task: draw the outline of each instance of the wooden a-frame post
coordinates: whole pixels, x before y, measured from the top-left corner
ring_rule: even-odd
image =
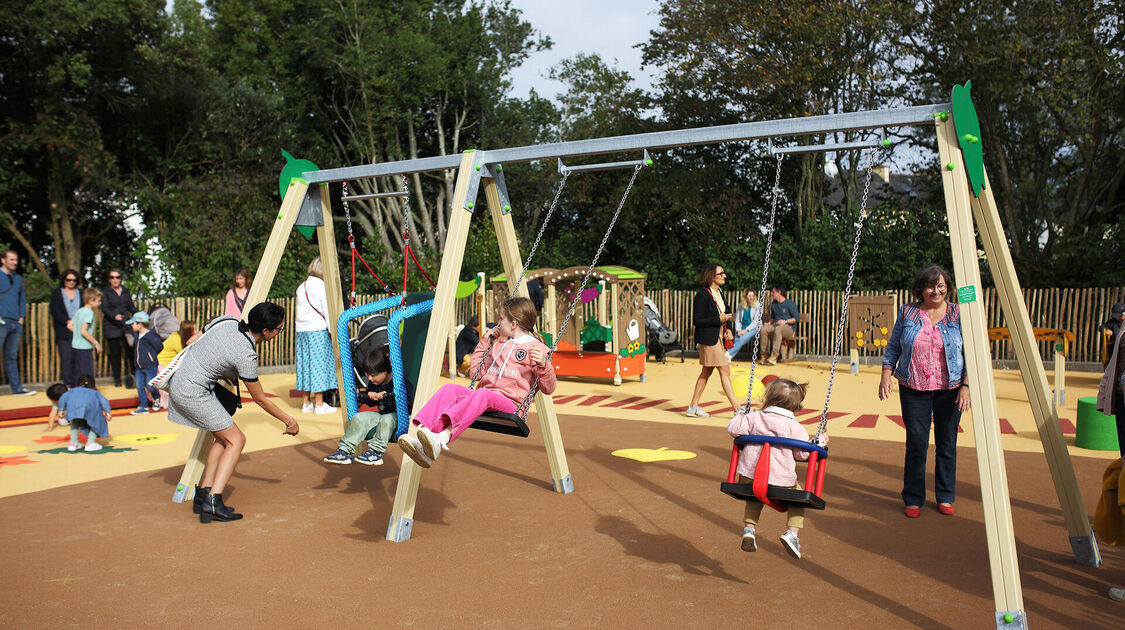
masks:
[[[462,155],[455,184],[450,218],[430,323],[428,328],[424,355],[416,389],[414,414],[438,389],[445,334],[453,325],[455,293],[462,266],[468,231],[473,212],[467,200],[471,183],[477,172],[479,153],[468,151]],[[401,542],[410,539],[422,469],[409,458],[403,457],[386,537],[388,541]],[[511,217],[501,206],[495,178],[482,178],[499,243],[501,254],[510,288],[522,272],[522,262],[519,257],[518,242]],[[547,451],[555,489],[565,493],[573,490],[552,401],[540,392],[536,397],[536,407]],[[526,286],[521,286],[519,294],[527,296]],[[413,436],[417,429],[412,425],[408,428]]]

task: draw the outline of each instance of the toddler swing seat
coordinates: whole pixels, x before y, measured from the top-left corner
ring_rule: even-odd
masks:
[[[489,412],[482,415],[470,425],[470,428],[526,438],[530,435],[530,430],[524,419],[518,415],[499,412]]]
[[[824,510],[827,504],[821,497],[828,456],[826,449],[810,442],[782,437],[754,435],[744,435],[735,439],[726,482],[721,483],[721,491],[739,500],[760,502],[780,512],[786,512],[790,506]],[[768,484],[771,461],[770,452],[773,446],[794,448],[810,452],[804,490],[782,487]],[[759,444],[763,447],[754,472],[752,484],[737,483],[737,464],[742,447],[749,444]]]

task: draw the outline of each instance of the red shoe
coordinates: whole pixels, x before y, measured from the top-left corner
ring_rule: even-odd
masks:
[[[941,514],[946,515],[954,515],[954,507],[952,504],[942,503],[938,503],[938,510]]]
[[[909,518],[920,518],[921,508],[917,506],[905,506],[904,511],[905,516]]]

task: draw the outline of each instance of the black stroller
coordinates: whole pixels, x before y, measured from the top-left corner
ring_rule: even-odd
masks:
[[[678,334],[663,322],[659,311],[653,301],[645,296],[644,303],[645,323],[649,348],[648,352],[649,356],[664,363],[668,352],[679,351],[682,364],[684,361],[684,354],[682,345],[678,342]]]

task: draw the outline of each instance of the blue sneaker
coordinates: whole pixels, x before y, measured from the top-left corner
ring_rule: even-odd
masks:
[[[324,458],[323,461],[327,463],[344,465],[353,463],[352,456],[341,449],[337,449],[334,453]]]
[[[151,413],[150,412],[148,407],[139,407],[130,412],[130,415],[138,415]]]
[[[360,455],[355,457],[354,461],[361,464],[373,466],[383,465],[382,453],[369,448],[365,452]]]

